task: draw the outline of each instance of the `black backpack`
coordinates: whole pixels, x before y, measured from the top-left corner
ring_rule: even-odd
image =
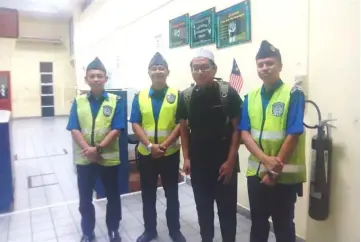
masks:
[[[228,109],[228,99],[229,83],[224,81],[220,78],[215,78],[216,81],[219,85],[219,91],[221,100],[221,104],[224,112],[227,116],[227,118],[225,124],[227,125],[229,124]],[[183,91],[183,98],[186,110],[189,115],[190,105],[192,95],[195,85],[192,85]]]

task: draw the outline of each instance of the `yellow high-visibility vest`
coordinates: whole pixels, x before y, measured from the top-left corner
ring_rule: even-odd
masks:
[[[139,94],[138,98],[139,102],[140,110],[142,118],[142,123],[141,125],[145,132],[150,142],[153,143],[155,142],[155,135],[157,135],[158,144],[160,144],[166,140],[166,139],[172,132],[176,126],[176,114],[178,99],[178,91],[169,87],[161,107],[157,123],[154,119],[151,96],[150,98],[149,93],[149,89],[142,90]],[[174,143],[169,146],[164,156],[168,156],[175,153],[180,150],[179,138]],[[148,155],[151,153],[144,144],[140,142],[138,147],[138,151],[143,155]]]
[[[264,153],[269,156],[276,156],[281,148],[285,138],[288,111],[290,103],[290,98],[291,88],[284,84],[274,92],[265,112],[265,117],[263,117],[263,113],[261,92],[261,88],[252,91],[248,96],[248,111],[251,127],[251,134],[255,142],[262,148]],[[277,181],[278,183],[289,184],[304,182],[306,181],[305,148],[305,134],[301,134],[297,146],[292,156],[284,167],[280,176]],[[266,169],[255,156],[251,154],[249,157],[247,176],[253,176],[258,173],[261,178],[265,173]]]
[[[93,118],[89,101],[87,94],[80,95],[76,98],[77,106],[77,113],[82,133],[87,143],[91,144],[93,139],[95,145],[100,143],[106,136],[111,130],[111,125],[115,110],[117,102],[117,96],[113,94],[107,93],[108,97],[104,100],[96,117],[93,125]],[[101,155],[103,160],[99,165],[108,166],[114,166],[120,164],[119,149],[119,140],[118,138],[102,150],[104,151]],[[76,145],[75,159],[75,163],[81,165],[86,165],[91,163],[81,155],[81,151],[80,146]]]

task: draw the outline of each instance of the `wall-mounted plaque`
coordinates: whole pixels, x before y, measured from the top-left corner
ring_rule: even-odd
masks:
[[[213,43],[215,42],[215,9],[214,7],[210,9],[209,9],[190,17],[190,47],[193,48]]]
[[[250,4],[249,0],[245,1],[230,7],[221,11],[216,14],[216,19],[217,29],[216,42],[217,48],[222,48],[231,46],[247,42],[251,40],[251,27],[250,8]]]
[[[169,21],[169,46],[170,48],[174,48],[186,45],[190,44],[189,43],[189,14],[185,14]]]

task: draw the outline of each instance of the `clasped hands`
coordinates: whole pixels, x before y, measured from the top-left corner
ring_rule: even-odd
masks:
[[[151,148],[151,156],[153,159],[157,159],[163,156],[164,156],[165,153],[168,147],[169,146],[164,143],[160,144],[153,144]]]
[[[269,186],[274,186],[278,177],[282,171],[283,167],[283,163],[278,157],[266,156],[261,160],[267,171],[265,175],[263,177],[261,181],[261,183],[262,183]]]
[[[97,149],[98,148],[89,146],[89,147],[86,148],[82,150],[82,155],[88,160],[93,163],[98,163],[102,161],[103,159],[101,155],[97,152]]]

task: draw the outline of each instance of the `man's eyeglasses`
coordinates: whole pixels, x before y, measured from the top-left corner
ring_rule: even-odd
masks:
[[[193,66],[191,67],[192,71],[192,72],[196,72],[196,73],[200,71],[202,72],[206,72],[212,69],[211,68],[208,64],[207,66]]]

